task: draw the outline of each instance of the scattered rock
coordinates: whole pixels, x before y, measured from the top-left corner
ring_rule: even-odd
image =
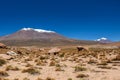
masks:
[[[6,53],[7,55],[16,56],[18,54],[13,51],[9,51]]]
[[[51,55],[52,53],[52,55],[56,55],[62,50],[59,48],[53,48],[51,49],[47,52]]]
[[[7,46],[5,44],[1,43],[0,44],[0,48],[7,48]]]

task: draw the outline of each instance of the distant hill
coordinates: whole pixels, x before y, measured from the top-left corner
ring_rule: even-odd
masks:
[[[102,43],[112,43],[112,41],[104,37],[101,38],[94,41],[96,41]]]
[[[97,44],[98,42],[93,41],[77,40],[67,38],[53,31],[46,30],[40,29],[26,28],[24,28],[12,34],[5,36],[0,37],[0,41],[7,45],[14,46],[59,46],[63,45],[61,46],[68,45],[86,45]]]
[[[116,46],[120,47],[120,42],[115,42],[111,43],[107,44],[107,45],[112,46]]]

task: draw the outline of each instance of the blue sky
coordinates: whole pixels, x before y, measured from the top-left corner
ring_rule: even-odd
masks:
[[[112,40],[116,41],[120,41],[120,0],[0,0],[0,36],[6,35],[14,32],[24,27],[40,28],[43,29],[52,30],[58,32],[58,33],[68,37],[71,38],[73,38],[85,40],[94,40],[101,37],[106,37]]]

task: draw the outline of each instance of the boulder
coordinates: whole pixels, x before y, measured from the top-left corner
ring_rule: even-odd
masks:
[[[2,58],[8,60],[12,58],[13,57],[6,54],[0,54],[0,58]]]
[[[6,53],[7,55],[16,56],[18,54],[13,51],[9,51]]]
[[[61,50],[60,48],[53,48],[49,50],[48,53],[51,54],[55,55],[59,53]]]
[[[88,51],[88,49],[82,46],[77,46],[77,48],[78,52],[84,50]]]
[[[0,44],[0,48],[6,48],[7,46],[5,44],[1,43]]]

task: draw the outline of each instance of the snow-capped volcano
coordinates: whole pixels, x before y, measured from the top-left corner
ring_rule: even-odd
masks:
[[[28,28],[23,28],[20,30],[28,31],[33,30],[37,32],[46,33],[56,33],[53,31],[40,29]]]
[[[103,37],[101,38],[96,40],[96,41],[107,40],[109,40],[107,38]]]
[[[104,37],[101,38],[94,41],[96,41],[102,43],[111,43],[112,41]]]
[[[23,28],[14,33],[6,36],[0,37],[0,40],[35,40],[38,39],[36,40],[43,39],[62,39],[66,38],[62,36],[53,31],[40,29],[28,28]]]
[[[80,40],[70,39],[61,35],[56,32],[48,30],[41,29],[27,28],[23,28],[19,30],[12,34],[8,34],[10,35],[0,37],[0,41],[4,43],[5,44],[12,46],[18,46],[16,45],[21,46],[56,46],[63,45],[61,46],[70,45],[87,44],[95,44],[99,42],[91,41]]]

